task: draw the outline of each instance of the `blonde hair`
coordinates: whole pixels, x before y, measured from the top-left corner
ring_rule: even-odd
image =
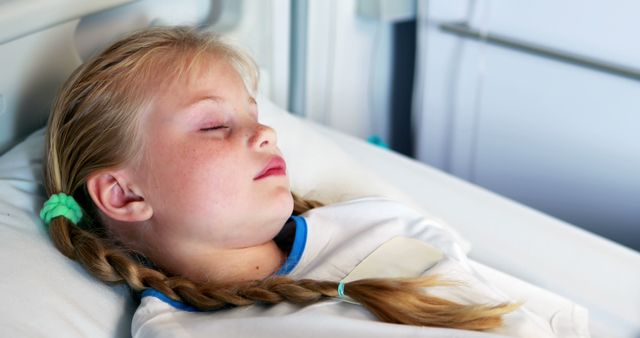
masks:
[[[99,222],[92,200],[87,194],[85,184],[90,174],[101,169],[120,166],[138,158],[140,147],[130,146],[141,144],[139,117],[159,88],[176,79],[191,76],[212,56],[221,57],[232,65],[242,78],[249,93],[255,93],[258,81],[257,67],[250,57],[225,43],[212,34],[184,27],[152,28],[137,32],[117,42],[78,68],[64,84],[53,106],[47,133],[45,178],[48,195],[62,192],[74,196],[87,213],[79,227],[62,217],[55,218],[49,225],[49,233],[56,247],[66,256],[81,263],[92,275],[107,283],[126,283],[135,291],[153,288],[172,298],[192,305],[200,309],[216,309],[228,304],[245,305],[263,302],[272,304],[287,301],[302,304],[312,303],[327,297],[336,297],[338,283],[333,281],[295,280],[280,276],[234,284],[211,282],[199,283],[180,276],[173,276],[140,263],[137,254],[114,240]],[[403,279],[367,279],[348,283],[345,288],[345,294],[360,303],[382,320],[393,323],[449,327],[481,330],[501,326],[501,315],[512,310],[515,305],[503,304],[493,306],[477,305],[463,305],[428,295],[423,289],[442,284],[434,278]],[[323,204],[300,198],[294,194],[294,215]]]

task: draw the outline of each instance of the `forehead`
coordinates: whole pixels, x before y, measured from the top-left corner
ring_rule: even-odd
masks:
[[[249,95],[242,78],[236,69],[225,59],[220,57],[216,57],[202,58],[185,66],[183,70],[173,76],[170,76],[174,78],[164,83],[154,95],[154,102],[162,104],[173,103],[177,105],[187,104],[196,97],[207,96],[213,96],[231,99],[238,99]]]

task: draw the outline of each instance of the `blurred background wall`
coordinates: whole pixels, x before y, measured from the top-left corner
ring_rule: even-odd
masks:
[[[632,0],[537,0],[223,0],[157,1],[142,0],[83,20],[78,41],[80,57],[85,58],[116,37],[101,34],[105,25],[121,27],[122,31],[151,24],[183,24],[187,18],[200,17],[202,24],[213,24],[213,28],[235,38],[255,57],[261,69],[262,93],[282,107],[307,118],[399,152],[583,228],[640,251],[640,47],[636,36],[640,29],[640,3]],[[245,15],[216,17],[222,8],[228,14],[236,11]]]

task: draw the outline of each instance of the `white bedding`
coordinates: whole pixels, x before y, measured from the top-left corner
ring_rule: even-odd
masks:
[[[301,193],[333,201],[378,194],[385,195],[419,205],[459,230],[472,244],[470,256],[479,262],[479,269],[487,271],[495,282],[511,285],[511,279],[485,266],[489,265],[566,297],[588,308],[594,337],[635,337],[640,331],[638,306],[640,299],[638,295],[640,255],[512,202],[477,188],[423,165],[392,153],[292,117],[268,102],[261,101],[262,120],[275,126],[292,175],[292,186]],[[59,254],[50,243],[36,214],[42,203],[41,169],[42,133],[37,133],[0,158],[0,260],[5,272],[0,278],[0,286],[5,304],[0,311],[4,336],[46,336],[54,332],[69,337],[108,337],[128,335],[133,306],[126,289],[107,286],[93,279],[80,267]],[[381,323],[359,324],[346,330],[386,330]],[[517,294],[532,289],[520,287],[519,281],[507,292]],[[344,324],[346,319],[335,318],[334,328]],[[599,268],[589,269],[589,262],[598,264]]]

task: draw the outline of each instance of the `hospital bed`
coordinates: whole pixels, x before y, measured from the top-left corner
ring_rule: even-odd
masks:
[[[280,145],[288,162],[293,190],[329,202],[371,195],[382,195],[401,200],[443,221],[458,231],[469,244],[469,254],[478,269],[495,280],[545,290],[567,298],[588,309],[592,337],[640,337],[640,254],[617,244],[514,202],[403,156],[317,124],[292,116],[263,96],[259,101],[262,122],[272,125],[278,132]],[[75,46],[82,17],[116,8],[131,1],[24,1],[0,1],[0,177],[0,260],[3,272],[0,276],[0,288],[4,305],[0,311],[0,335],[9,336],[117,337],[130,335],[130,322],[135,306],[126,287],[105,285],[92,278],[77,264],[65,258],[52,246],[37,215],[44,198],[41,174],[44,126],[51,97],[61,82],[81,61]],[[212,12],[195,21],[210,20]],[[303,148],[299,144],[300,138],[305,140]]]

